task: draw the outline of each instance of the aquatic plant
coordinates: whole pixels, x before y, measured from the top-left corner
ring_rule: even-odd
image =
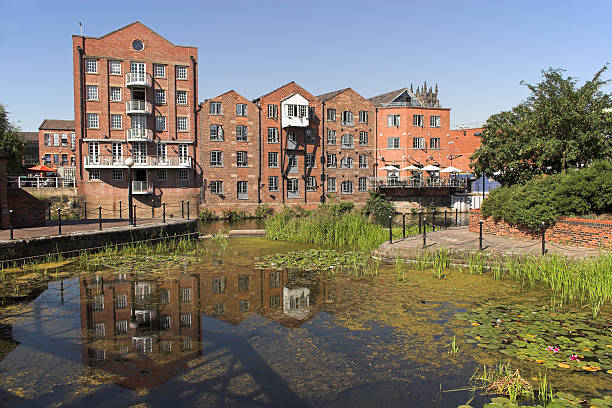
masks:
[[[453,336],[452,342],[447,345],[449,348],[448,354],[453,355],[455,355],[459,353],[459,347],[456,342],[456,336]]]

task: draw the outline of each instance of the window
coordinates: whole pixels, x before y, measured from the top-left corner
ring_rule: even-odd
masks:
[[[236,126],[236,140],[242,142],[247,142],[247,126],[238,125],[240,126]]]
[[[352,158],[347,156],[347,157],[342,158],[341,161],[340,168],[343,169],[352,169],[353,167],[353,160]]]
[[[249,301],[248,299],[246,300],[240,300],[239,303],[239,310],[241,313],[245,313],[249,311]]]
[[[305,156],[305,165],[307,168],[311,168],[315,167],[315,154],[313,153],[306,153]]]
[[[359,110],[359,123],[368,123],[368,111]]]
[[[295,132],[296,131],[289,131],[287,135],[287,149],[297,149],[297,136]]]
[[[400,116],[399,114],[396,114],[392,115],[387,115],[387,126],[390,127],[399,127],[400,125]]]
[[[316,142],[316,138],[312,129],[306,129],[305,142],[307,144],[309,144],[314,145]]]
[[[387,148],[394,149],[399,149],[400,147],[400,138],[398,137],[391,137],[387,138]]]
[[[288,164],[289,172],[297,172],[298,160],[297,155],[288,155]]]
[[[186,144],[179,144],[178,147],[178,151],[179,163],[182,164],[186,164],[190,165],[191,163],[188,156],[188,145]]]
[[[359,167],[360,169],[364,169],[368,168],[367,157],[366,155],[359,155]]]
[[[187,105],[187,91],[177,90],[176,92],[177,100],[177,104],[180,105]]]
[[[96,85],[86,85],[86,99],[89,101],[97,101],[98,99],[98,86]]]
[[[181,288],[180,293],[180,298],[181,302],[187,303],[191,302],[191,288]]]
[[[236,104],[236,116],[247,116],[247,105],[245,104]]]
[[[119,309],[123,309],[127,308],[127,295],[125,294],[119,294],[116,299],[116,308]]]
[[[336,131],[334,130],[329,130],[328,128],[327,135],[327,144],[330,145],[336,145]]]
[[[177,117],[177,130],[180,131],[187,131],[188,129],[188,122],[187,117]]]
[[[86,69],[86,73],[98,74],[97,64],[97,60],[93,59],[86,59],[85,62]]]
[[[288,179],[287,180],[287,187],[288,197],[291,198],[299,198],[299,179],[290,178]]]
[[[353,194],[353,182],[348,180],[344,180],[341,184],[341,193],[344,194]]]
[[[59,160],[60,156],[59,154],[53,154],[53,163],[55,164],[59,164]]]
[[[180,319],[180,323],[181,327],[191,327],[192,322],[192,318],[191,314],[181,314]]]
[[[327,168],[336,168],[337,166],[337,158],[336,154],[327,153]]]
[[[343,134],[341,140],[341,148],[344,149],[350,149],[354,148],[353,136],[349,134]]]
[[[96,311],[100,311],[104,310],[104,296],[100,295],[96,296],[94,296],[93,301],[93,310]]]
[[[211,194],[218,195],[223,194],[223,181],[222,181],[214,180],[216,181],[211,181],[210,184]]]
[[[248,291],[249,287],[249,276],[247,275],[240,275],[242,276],[238,276],[238,291],[240,292],[244,292]]]
[[[268,152],[268,167],[274,168],[278,167],[278,152]]]
[[[180,180],[186,180],[189,178],[189,174],[187,169],[179,169],[178,178]]]
[[[430,149],[439,150],[440,148],[440,138],[431,138],[430,141]]]
[[[68,146],[68,135],[64,133],[64,134],[61,135],[61,146],[66,147]]]
[[[177,79],[187,79],[187,67],[185,66],[177,66],[176,69],[176,75]]]
[[[360,192],[367,191],[367,178],[365,177],[361,177],[360,179],[359,177],[359,182],[358,189]]]
[[[279,191],[278,178],[278,176],[272,176],[268,177],[268,188],[270,192],[275,192]]]
[[[336,178],[334,177],[330,177],[328,178],[327,179],[327,191],[330,192],[336,192]]]
[[[119,87],[110,87],[110,101],[113,102],[120,102],[122,98],[121,97],[121,88]]]
[[[215,124],[211,124],[210,127],[210,140],[213,141],[223,141],[224,139],[224,135],[222,125]]]
[[[156,148],[157,158],[159,159],[159,163],[166,163],[167,153],[167,144],[165,143],[157,143]]]
[[[214,151],[214,150],[210,152],[210,163],[211,167],[219,167],[223,166],[223,152],[221,151]]]
[[[71,149],[73,149],[73,151],[76,147],[76,138],[75,133],[71,133],[70,135],[71,139]]]
[[[170,290],[166,289],[161,289],[160,292],[159,297],[160,295],[160,303],[165,304],[169,304],[170,302]]]
[[[331,121],[335,122],[336,120],[336,109],[328,108],[327,111],[327,121]]]
[[[422,127],[423,125],[424,120],[424,115],[418,114],[414,114],[413,117],[413,126],[417,126]]]
[[[422,137],[413,137],[413,149],[425,149],[425,139]]]
[[[247,153],[246,151],[237,151],[236,155],[237,159],[237,167],[246,167],[248,166],[248,162]]]
[[[164,89],[155,89],[155,102],[157,105],[161,105],[166,104],[166,94]]]
[[[118,334],[122,334],[127,333],[128,329],[128,322],[127,320],[117,321],[117,332]]]
[[[222,115],[222,103],[220,102],[211,102],[210,105],[210,114],[213,115]]]
[[[121,62],[119,61],[109,61],[109,71],[111,75],[121,75]]]
[[[99,142],[90,142],[89,145],[89,152],[90,160],[96,164],[98,164],[99,158]]]
[[[280,286],[280,272],[276,271],[271,271],[273,272],[269,272],[269,287],[272,288],[279,288]]]
[[[268,118],[277,118],[278,116],[278,105],[273,105],[269,104],[268,107]]]
[[[298,116],[301,117],[307,117],[306,109],[308,107],[304,105],[298,105],[299,109]]]
[[[223,315],[225,312],[225,303],[215,303],[213,307],[213,313],[217,315]]]
[[[165,131],[166,129],[166,117],[164,116],[157,116],[155,117],[156,121],[156,130],[159,131]]]
[[[166,76],[166,66],[161,64],[154,64],[154,76],[157,78],[165,78]]]
[[[351,111],[343,111],[341,121],[342,119],[342,124],[348,126],[352,126],[354,125],[354,121],[353,114]]]
[[[92,180],[100,180],[100,169],[90,169],[89,172],[89,179]]]
[[[47,146],[52,146],[52,141],[51,134],[49,133],[44,133],[44,145]]]
[[[45,164],[51,164],[51,154],[45,154],[44,160]]]
[[[275,296],[271,296],[269,300],[270,300],[270,309],[279,309],[280,307],[280,295],[273,295]]]
[[[112,176],[113,180],[123,180],[123,170],[121,169],[113,169]]]
[[[60,144],[59,134],[55,133],[54,135],[53,133],[53,145],[55,146],[59,146]]]
[[[367,146],[368,144],[368,132],[366,131],[360,131],[359,136],[359,145],[362,146]]]
[[[165,169],[158,169],[157,172],[157,179],[160,180],[166,180],[167,178],[167,170]]]
[[[307,106],[305,105],[298,105],[290,104],[285,106],[287,106],[287,115],[291,117],[306,117],[307,115]]]
[[[279,143],[278,129],[273,127],[269,127],[268,130],[268,143]],[[271,106],[276,106],[274,105],[268,105]]]
[[[112,114],[110,115],[111,123],[111,129],[122,129],[122,115],[118,114]]]
[[[434,127],[438,128],[441,127],[441,117],[438,115],[431,115],[430,118],[430,127]]]
[[[224,277],[220,277],[216,278],[212,278],[212,289],[214,294],[222,293],[224,292],[226,285],[226,278]]]
[[[306,191],[316,191],[317,188],[316,177],[312,176],[308,176],[306,180]]]
[[[90,128],[95,129],[99,128],[99,115],[96,113],[87,113],[87,128]]]

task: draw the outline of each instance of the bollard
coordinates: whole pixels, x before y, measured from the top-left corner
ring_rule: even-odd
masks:
[[[456,209],[455,212],[455,227],[459,226],[458,225],[458,209]]]
[[[389,216],[389,244],[392,244],[392,216]]]
[[[133,226],[136,226],[136,204],[134,204],[133,207]]]
[[[48,202],[48,218],[50,221],[51,217],[51,202]]]
[[[87,220],[87,201],[84,201],[84,219]]]
[[[162,204],[162,209],[163,223],[167,222],[166,221],[166,204],[164,201]]]
[[[546,251],[545,244],[546,246],[545,237],[545,230],[546,232],[545,223],[543,222],[540,224],[542,225],[541,236],[541,249],[542,255],[545,255]]]
[[[435,211],[436,210],[432,211],[432,232],[435,232]]]
[[[406,217],[404,212],[403,215],[402,219],[403,231],[403,237],[405,240],[406,236]]]
[[[188,199],[187,204],[187,218],[189,221],[190,217],[190,202]]]
[[[123,201],[119,200],[119,219],[122,219],[122,202]]]
[[[184,218],[184,200],[181,200],[181,218]]]
[[[99,217],[99,229],[101,232],[102,228],[102,207],[100,206],[98,207]]]
[[[12,219],[13,210],[9,210],[9,221],[10,239],[13,240],[14,238],[14,232],[13,228]]]
[[[422,232],[421,227],[422,229],[422,211],[419,212],[418,229],[418,233],[421,234]]]
[[[62,226],[61,221],[61,209],[58,208],[58,232],[60,236],[62,234],[61,227]]]
[[[482,234],[483,228],[483,222],[481,219],[479,222],[479,250],[482,251],[483,249],[483,238]]]
[[[64,302],[64,283],[62,279],[60,288],[61,298],[61,303],[63,306]]]
[[[423,248],[426,248],[426,221],[423,221]]]
[[[151,202],[152,200],[151,211],[151,216],[153,220],[155,218],[154,209],[154,201],[152,198]]]
[[[444,229],[448,228],[447,227],[447,211],[445,208],[444,217]]]

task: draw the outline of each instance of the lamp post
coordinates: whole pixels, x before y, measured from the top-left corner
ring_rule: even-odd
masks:
[[[128,198],[129,220],[129,224],[133,226],[133,212],[132,185],[132,167],[134,164],[134,160],[130,157],[129,157],[125,160],[125,164],[128,168]]]

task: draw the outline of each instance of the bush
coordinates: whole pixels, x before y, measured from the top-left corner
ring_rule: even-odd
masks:
[[[268,203],[262,203],[264,204],[259,204],[255,212],[255,217],[260,218],[266,218],[274,214],[274,209],[267,204]]]
[[[231,210],[227,210],[223,211],[223,217],[229,220],[230,221],[235,221],[237,220],[249,218],[249,214],[244,211],[235,209],[229,209]]]
[[[378,192],[371,191],[365,206],[362,211],[367,215],[373,217],[376,222],[383,225],[387,225],[389,221],[389,216],[393,217],[395,214],[395,208],[393,204],[389,200],[386,196]]]
[[[211,220],[216,219],[218,218],[214,212],[210,210],[206,209],[202,209],[199,216],[200,220]]]

